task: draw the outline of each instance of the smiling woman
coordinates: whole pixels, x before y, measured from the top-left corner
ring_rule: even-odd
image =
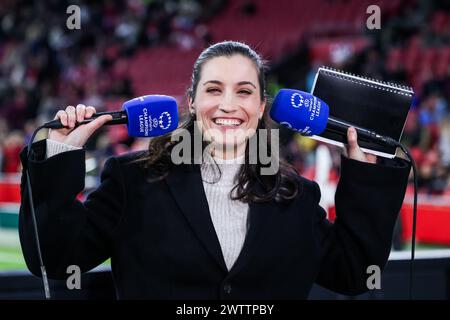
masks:
[[[109,118],[104,116],[84,125],[74,126],[95,113],[95,108],[80,105],[59,111],[56,115],[67,128],[50,131],[48,139],[33,144],[30,159],[24,150],[21,155],[23,166],[28,170],[33,191],[43,257],[50,278],[65,278],[68,265],[78,265],[84,273],[110,258],[118,298],[177,299],[305,299],[315,282],[327,288],[343,294],[357,294],[367,290],[368,267],[376,265],[382,270],[389,255],[394,224],[403,200],[411,164],[401,159],[376,160],[364,154],[358,147],[356,133],[349,130],[346,156],[341,156],[341,175],[336,194],[336,221],[331,225],[319,203],[321,195],[317,183],[300,176],[287,164],[280,162],[278,170],[270,175],[260,174],[267,163],[249,161],[251,151],[260,154],[258,148],[264,147],[274,159],[270,135],[254,134],[267,128],[265,114],[269,107],[265,92],[264,63],[256,52],[243,43],[228,41],[207,47],[195,62],[188,97],[189,115],[178,131],[187,132],[189,137],[199,133],[207,138],[201,146],[206,160],[200,164],[194,160],[195,152],[191,152],[192,162],[178,164],[171,158],[172,152],[181,142],[177,132],[152,139],[148,150],[110,158],[105,165],[100,186],[82,203],[76,196],[84,188],[85,154],[82,147],[91,134]],[[35,275],[40,275],[40,265],[37,255],[25,176],[23,176],[20,216],[20,239],[27,266]],[[254,137],[258,140],[254,151],[248,146]]]
[[[266,65],[259,55],[247,45],[239,42],[227,41],[210,46],[201,53],[194,65],[190,87],[188,93],[189,115],[181,128],[188,130],[192,137],[198,129],[205,140],[202,152],[206,149],[213,156],[212,160],[223,160],[244,157],[245,159],[237,174],[238,180],[232,198],[247,202],[262,202],[274,199],[278,201],[293,199],[297,193],[296,172],[290,165],[280,159],[271,159],[277,162],[277,170],[273,175],[261,177],[261,169],[269,164],[261,161],[259,146],[263,146],[273,158],[280,153],[276,150],[272,151],[271,136],[265,111],[267,103],[265,74]],[[172,165],[172,149],[178,142],[172,134],[153,139],[150,143],[148,156],[144,158],[154,180],[163,179],[169,172]],[[256,138],[255,148],[248,148],[250,137]],[[196,152],[192,150],[190,163],[196,163]],[[267,135],[254,135],[262,130],[269,130]],[[262,189],[257,182],[264,184]],[[252,155],[256,161],[251,161]]]
[[[246,141],[249,137],[243,133],[247,131],[255,132],[266,105],[266,98],[261,99],[260,92],[264,90],[259,87],[257,70],[252,60],[239,54],[229,56],[212,58],[204,64],[200,79],[201,87],[197,87],[195,96],[191,97],[190,104],[191,113],[195,113],[198,123],[205,132],[208,140],[213,141],[215,154],[219,158],[232,158],[244,154]],[[232,144],[236,150],[231,149],[231,153],[227,153],[222,146]]]

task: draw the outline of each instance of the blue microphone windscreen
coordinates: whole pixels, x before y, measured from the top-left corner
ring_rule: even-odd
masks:
[[[150,137],[163,135],[176,129],[178,125],[178,108],[176,100],[172,97],[163,95],[147,95],[145,96],[138,97],[124,103],[122,108],[126,111],[128,118],[128,132],[129,136],[138,137]]]
[[[308,93],[302,91],[291,89],[281,89],[277,94],[271,107],[270,114],[271,118],[276,122],[290,129],[297,131],[306,136],[321,134],[325,129],[327,124],[329,113],[329,108],[327,104],[318,98]]]

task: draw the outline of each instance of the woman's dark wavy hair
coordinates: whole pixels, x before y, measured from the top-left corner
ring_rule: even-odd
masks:
[[[232,199],[239,200],[249,203],[254,202],[265,202],[273,200],[280,202],[288,201],[296,197],[298,192],[298,175],[293,167],[278,158],[271,161],[279,161],[279,169],[274,175],[260,175],[261,168],[265,167],[258,159],[256,164],[249,164],[248,140],[245,155],[245,162],[238,173],[237,182],[230,195]],[[191,85],[186,93],[192,104],[195,100],[196,91],[201,75],[203,65],[211,59],[224,56],[229,57],[239,54],[250,59],[254,64],[258,73],[258,79],[261,90],[260,95],[261,101],[267,98],[266,93],[266,82],[265,78],[266,64],[257,53],[246,44],[234,41],[226,41],[212,45],[204,50],[199,56],[194,65],[192,74]],[[158,181],[164,179],[174,165],[171,160],[171,152],[174,146],[178,143],[178,139],[171,139],[172,136],[177,134],[177,130],[169,134],[154,138],[150,142],[147,156],[142,159],[151,176],[150,181]],[[196,129],[195,114],[188,113],[187,117],[178,128],[188,130],[192,138]],[[267,118],[266,113],[258,123],[257,129],[268,129],[267,140],[267,151],[273,159],[270,143],[270,130],[267,125]],[[259,146],[260,140],[255,144]],[[204,142],[203,149],[207,146]],[[267,104],[265,110],[269,110]],[[256,133],[256,139],[260,139]]]

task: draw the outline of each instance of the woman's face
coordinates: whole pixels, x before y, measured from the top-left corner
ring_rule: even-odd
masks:
[[[265,107],[265,101],[261,101],[260,95],[261,89],[259,85],[257,70],[254,64],[249,58],[237,54],[229,57],[224,56],[210,59],[203,66],[199,82],[196,90],[195,101],[190,104],[190,109],[196,113],[198,124],[207,140],[212,142],[215,149],[237,150],[238,154],[242,154],[245,148],[247,138],[254,134]]]

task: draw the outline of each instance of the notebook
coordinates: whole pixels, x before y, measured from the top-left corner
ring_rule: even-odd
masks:
[[[316,74],[311,93],[321,99],[328,104],[331,117],[350,123],[355,126],[368,129],[400,141],[408,113],[414,97],[414,93],[411,87],[362,77],[327,67],[321,67]],[[396,151],[396,147],[389,147],[358,140],[362,151],[389,158],[394,158]],[[346,141],[346,132],[334,132],[326,130],[319,135],[311,136],[314,139],[342,147]]]

